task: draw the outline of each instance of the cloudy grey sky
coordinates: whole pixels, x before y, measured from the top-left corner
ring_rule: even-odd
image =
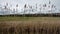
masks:
[[[38,4],[43,4],[46,3],[47,5],[49,0],[0,0],[0,4],[4,5],[6,2],[13,5],[14,8],[15,4],[19,4],[20,8],[24,8],[23,7],[24,4],[28,4],[33,5],[37,3]],[[60,8],[60,0],[50,0],[53,5],[54,3],[59,10]]]

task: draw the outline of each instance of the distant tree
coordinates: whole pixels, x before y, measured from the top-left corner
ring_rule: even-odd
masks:
[[[25,4],[24,7],[25,8],[28,6]]]
[[[18,7],[18,4],[15,6]]]
[[[7,4],[3,7],[6,9],[7,9],[8,3],[5,3]]]
[[[36,5],[36,10],[37,8],[37,3]]]
[[[46,3],[45,5],[44,3],[43,7],[47,7]]]
[[[24,12],[23,16],[25,16],[25,11],[27,10],[25,10],[27,7],[26,3],[24,6]]]
[[[4,6],[4,10],[5,9],[8,7]]]
[[[49,0],[49,4],[51,4],[51,1]]]
[[[8,6],[8,3],[5,4]]]
[[[13,9],[14,13],[13,11],[14,14],[14,18],[15,16],[15,9]]]
[[[37,2],[36,5],[36,12],[37,10],[38,6],[37,8]],[[37,13],[36,14],[37,16]]]

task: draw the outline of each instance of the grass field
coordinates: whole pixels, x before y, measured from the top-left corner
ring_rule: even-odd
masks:
[[[0,17],[0,34],[60,34],[60,17]]]
[[[26,20],[31,21],[46,21],[44,20],[53,21],[59,21],[60,19],[60,17],[0,17],[0,21],[28,21]]]

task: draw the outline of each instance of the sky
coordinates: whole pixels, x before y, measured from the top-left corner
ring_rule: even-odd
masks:
[[[39,4],[44,4],[44,3],[48,4],[49,0],[0,0],[0,4],[4,5],[7,1],[8,4],[10,4],[14,7],[11,8],[15,8],[15,5],[18,4],[20,9],[22,9],[25,3],[26,4],[35,5],[36,3]],[[60,0],[50,0],[52,4],[56,5],[57,8],[60,9]]]

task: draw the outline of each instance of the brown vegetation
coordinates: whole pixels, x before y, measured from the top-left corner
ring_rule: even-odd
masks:
[[[46,22],[40,21],[6,21],[4,22],[0,22],[0,34],[60,34],[60,22],[59,24],[60,21],[54,21],[56,22],[52,21],[44,21]]]

